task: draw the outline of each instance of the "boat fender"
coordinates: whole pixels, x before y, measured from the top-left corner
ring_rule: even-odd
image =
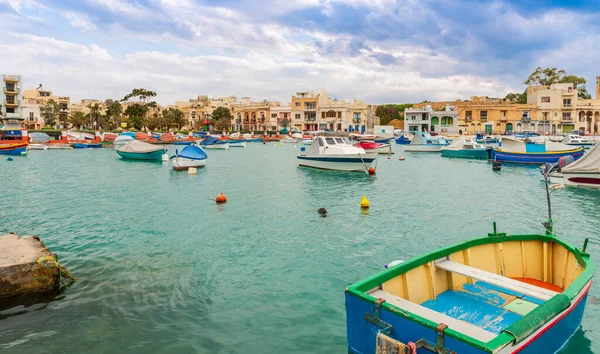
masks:
[[[166,153],[162,155],[162,161],[164,162],[168,162],[169,160],[169,158],[168,153],[167,155]]]
[[[368,173],[372,175],[374,175],[376,171],[374,167],[369,167],[368,169]]]
[[[221,192],[216,198],[216,203],[219,204],[226,203],[227,199],[225,195]]]
[[[370,203],[364,194],[363,196],[362,194],[362,198],[360,204],[361,208],[366,209],[370,207]]]
[[[568,156],[564,156],[560,157],[559,162],[559,166],[561,169],[566,166],[574,162],[574,157],[571,155],[566,155]]]
[[[388,269],[393,267],[404,262],[403,260],[395,260],[389,263],[390,264],[386,264],[385,263],[384,268]]]

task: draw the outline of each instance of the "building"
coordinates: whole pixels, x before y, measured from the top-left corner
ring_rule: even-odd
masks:
[[[443,134],[459,134],[459,119],[455,106],[448,104],[442,109],[434,110],[431,104],[427,104],[423,107],[416,107],[406,108],[404,112],[404,130],[424,132],[435,132]]]
[[[530,104],[515,104],[503,99],[496,99],[483,101],[473,97],[470,101],[462,102],[457,106],[459,124],[459,133],[472,134],[480,133],[489,134],[500,134],[512,131],[520,132],[529,130],[533,131],[537,131],[538,127],[537,116],[537,106]]]
[[[233,105],[230,109],[232,116],[232,124],[233,130],[246,132],[265,131],[265,132],[271,128],[271,108],[281,106],[280,102],[274,101],[251,102],[249,98],[242,98],[241,102]]]
[[[292,127],[302,131],[314,131],[318,130],[317,115],[317,111],[318,107],[317,102],[317,96],[311,91],[305,91],[303,92],[297,92],[291,99]]]
[[[17,75],[2,75],[3,80],[2,83],[3,88],[0,92],[1,116],[4,128],[7,130],[20,130],[22,127],[23,118],[22,111],[22,102],[23,96],[21,82],[21,76]]]
[[[57,121],[66,121],[71,111],[71,106],[70,97],[66,96],[55,96],[52,91],[44,90],[42,84],[38,88],[30,90],[23,90],[23,98],[27,103],[28,115],[31,115],[33,111],[34,115],[35,120],[35,112],[40,110],[40,106],[47,104],[51,100],[58,103],[60,117]],[[43,119],[40,114],[38,121],[29,121],[28,124],[36,126],[43,127],[44,123]],[[26,117],[26,119],[31,118],[30,116]]]
[[[270,111],[269,130],[274,131],[279,131],[284,128],[291,128],[291,118],[292,114],[291,105],[288,104],[287,106],[280,106],[270,107]]]
[[[32,99],[23,99],[22,108],[23,116],[24,120],[23,124],[25,129],[32,130],[38,130],[44,128],[44,121],[41,115],[40,108],[40,104],[36,100]]]

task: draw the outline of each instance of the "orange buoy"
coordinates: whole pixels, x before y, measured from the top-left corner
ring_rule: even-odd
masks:
[[[368,169],[368,173],[372,175],[375,174],[375,168],[373,167],[369,167]]]
[[[399,159],[400,161],[404,161],[405,159],[402,155]]]
[[[219,193],[219,194],[216,198],[216,202],[217,204],[226,203],[227,199],[225,195],[223,193]]]
[[[389,155],[387,159],[390,160],[391,158]]]

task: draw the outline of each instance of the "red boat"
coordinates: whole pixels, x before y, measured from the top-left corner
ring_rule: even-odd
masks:
[[[359,142],[354,144],[353,146],[362,148],[367,152],[373,152],[381,154],[391,154],[392,152],[391,144],[375,143],[377,142],[367,140],[363,140]]]

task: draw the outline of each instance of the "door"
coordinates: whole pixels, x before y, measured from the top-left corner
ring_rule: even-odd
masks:
[[[485,133],[488,135],[492,134],[493,129],[491,128],[493,128],[492,125],[486,125],[485,128]]]
[[[507,123],[506,126],[505,132],[506,130],[506,132],[514,130],[513,129],[513,124],[511,123]]]

